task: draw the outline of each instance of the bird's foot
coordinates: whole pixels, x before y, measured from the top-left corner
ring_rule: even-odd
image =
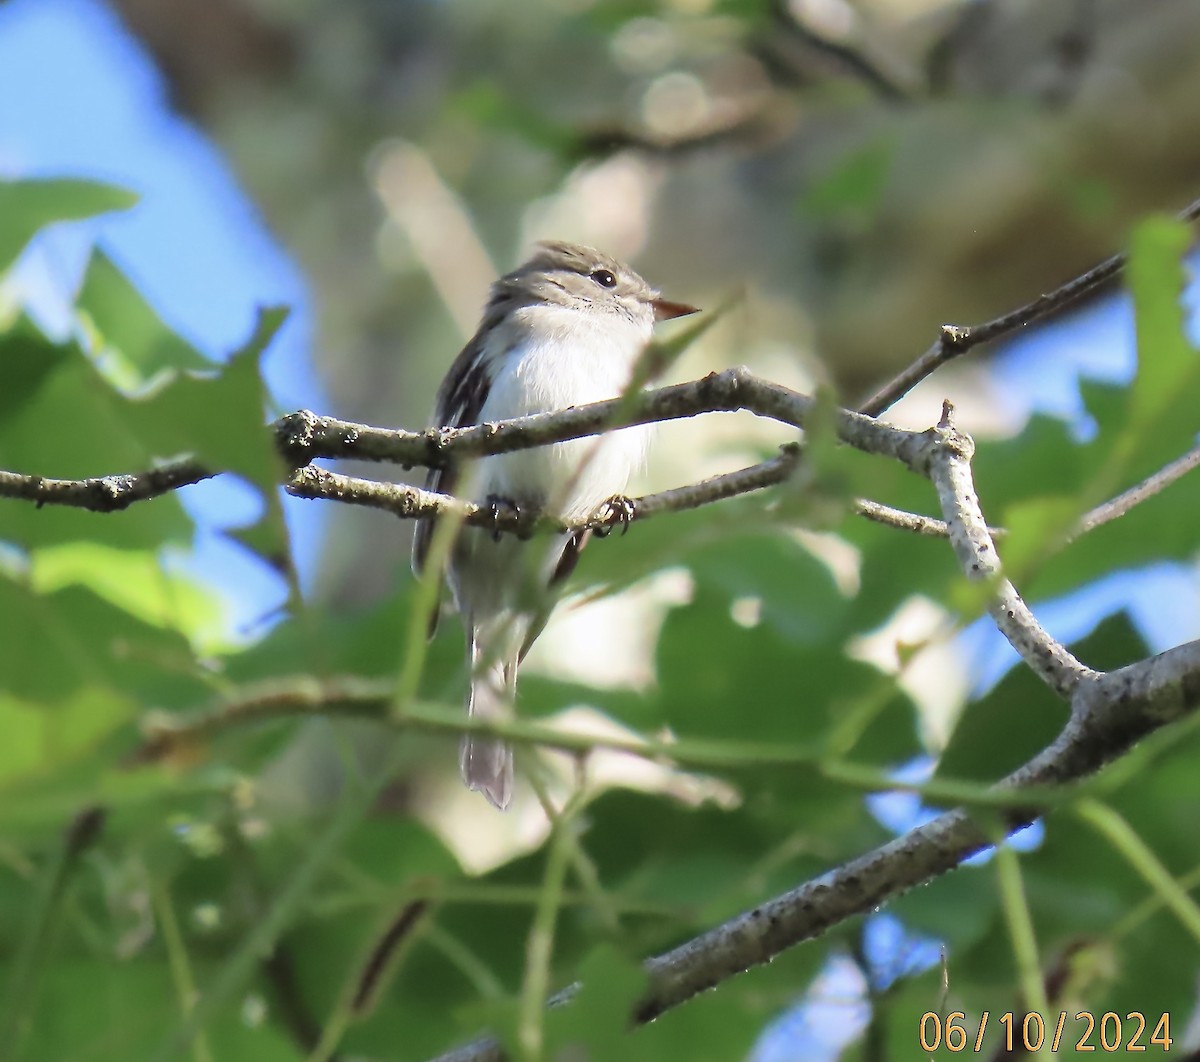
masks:
[[[518,521],[522,515],[522,508],[512,499],[493,494],[486,498],[485,505],[491,517],[492,525],[490,532],[493,539],[499,543],[502,536],[501,521],[513,520]]]
[[[602,521],[601,526],[594,527],[593,532],[599,538],[607,537],[615,527],[620,526],[623,534],[627,533],[630,524],[636,516],[637,508],[635,500],[623,495],[614,495],[599,506],[595,514],[595,519]]]

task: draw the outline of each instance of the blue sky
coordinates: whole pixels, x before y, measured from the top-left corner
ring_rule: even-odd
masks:
[[[313,326],[310,292],[298,267],[269,231],[219,151],[201,132],[169,110],[163,80],[142,47],[128,36],[119,20],[98,0],[11,0],[0,5],[0,177],[79,176],[111,181],[140,193],[136,208],[86,223],[58,226],[37,242],[20,264],[22,286],[46,323],[62,325],[93,241],[105,249],[173,328],[211,358],[221,360],[249,337],[258,305],[287,304],[293,313],[263,360],[264,373],[280,410],[326,405],[310,363]],[[171,561],[218,588],[229,605],[231,630],[245,633],[282,601],[285,587],[271,571],[217,531],[255,518],[259,502],[248,489],[218,480],[186,489],[180,495],[199,524],[193,554]],[[315,567],[323,521],[320,506],[285,498],[297,564],[308,583]]]

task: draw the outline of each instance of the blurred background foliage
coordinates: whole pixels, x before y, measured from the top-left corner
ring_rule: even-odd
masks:
[[[877,460],[821,449],[793,484],[692,513],[655,518],[590,550],[522,678],[521,713],[559,726],[738,743],[753,737],[811,757],[811,766],[682,772],[603,752],[587,760],[591,796],[554,833],[530,788],[503,817],[457,786],[453,740],[330,715],[225,729],[155,765],[133,763],[143,728],[221,703],[256,683],[298,676],[394,679],[409,665],[408,530],[384,515],[279,499],[264,417],[299,406],[380,425],[423,425],[438,378],[474,325],[488,282],[542,236],[586,240],[631,260],[670,296],[713,307],[732,294],[737,305],[671,369],[678,380],[738,362],[793,387],[833,386],[848,404],[917,355],[944,320],[965,323],[1023,302],[1126,243],[1134,221],[1197,195],[1200,9],[1189,0],[645,0],[340,0],[7,0],[0,11],[0,341],[0,469],[68,478],[137,470],[189,450],[237,474],[110,515],[0,501],[0,1044],[22,1059],[422,1059],[488,1026],[512,1043],[541,991],[528,943],[536,913],[556,915],[549,988],[584,977],[584,996],[546,1019],[547,1054],[583,1042],[589,1058],[913,1058],[923,1011],[1021,1009],[1013,918],[994,859],[985,857],[626,1036],[623,1016],[643,981],[635,963],[905,830],[932,813],[913,792],[865,795],[833,768],[850,763],[883,791],[890,777],[991,782],[1052,738],[1065,711],[1013,658],[962,586],[948,547],[846,515],[854,495],[932,513],[929,484]],[[917,389],[893,416],[924,428],[949,395],[980,444],[976,473],[988,518],[1012,525],[1022,586],[1050,627],[1094,667],[1118,666],[1200,634],[1196,550],[1200,487],[1194,474],[1117,522],[1059,549],[1064,520],[1188,448],[1200,403],[1180,230],[1161,222],[1137,230],[1132,302],[1112,294]],[[1171,1014],[1181,1039],[1195,1006],[1196,946],[1146,877],[1156,859],[1189,890],[1197,883],[1194,725],[1149,740],[1105,776],[1097,794],[1129,823],[1148,852],[1127,860],[1068,805],[1012,841],[1048,993],[1055,1009]],[[642,488],[673,486],[765,456],[787,434],[740,414],[663,427]],[[460,631],[446,622],[420,668],[420,700],[457,708],[465,686]],[[558,807],[577,789],[579,765],[559,754],[523,754]],[[397,920],[412,928],[367,1004],[354,1001],[375,946]],[[130,98],[122,123],[102,126],[90,108],[109,88]],[[177,191],[188,181],[221,197],[215,211]],[[82,75],[88,47],[109,58],[92,84]]]

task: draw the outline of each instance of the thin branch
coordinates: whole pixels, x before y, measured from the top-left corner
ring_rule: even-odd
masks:
[[[498,511],[462,499],[404,484],[387,483],[336,473],[310,466],[294,471],[284,487],[292,496],[313,500],[322,499],[379,509],[404,519],[425,519],[444,514],[456,514],[466,525],[525,536],[544,531],[564,533],[611,528],[616,518],[603,507],[583,520],[563,521],[519,510],[503,509]],[[667,513],[688,510],[783,483],[794,472],[800,451],[789,444],[777,456],[733,472],[721,474],[690,485],[632,498],[632,522]],[[853,512],[874,522],[925,536],[946,538],[948,533],[945,521],[862,498],[852,501]],[[1004,536],[1004,528],[989,528],[993,535]]]
[[[96,512],[113,512],[122,510],[136,502],[146,500],[217,475],[189,458],[165,463],[153,469],[138,473],[113,475],[77,480],[56,479],[37,475],[26,475],[0,470],[0,497],[32,501],[39,507],[49,504],[77,507]]]
[[[950,541],[964,574],[972,582],[992,584],[988,610],[1001,631],[1031,669],[1060,696],[1067,698],[1082,679],[1095,677],[1096,673],[1082,664],[1040,625],[1013,585],[1002,576],[1000,561],[976,495],[971,468],[975,443],[953,425],[953,406],[945,401],[941,421],[931,434],[927,471],[937,491],[950,534]]]
[[[1068,537],[1068,541],[1074,541],[1086,534],[1125,515],[1137,506],[1159,494],[1179,480],[1187,473],[1200,466],[1200,447],[1196,447],[1181,457],[1167,464],[1137,485],[1090,510],[1081,517]],[[946,537],[948,533],[947,525],[942,520],[898,509],[867,499],[855,499],[854,510],[864,518],[903,530],[932,537]],[[1004,528],[989,525],[988,530],[993,539],[1003,538],[1009,532]]]
[[[859,515],[871,521],[924,536],[945,538],[949,536],[949,528],[944,520],[888,506],[868,499],[860,499],[854,500],[854,511]],[[993,537],[1002,537],[1008,533],[1002,528],[989,526],[988,530]]]
[[[350,1003],[351,1014],[361,1017],[372,1010],[389,969],[393,968],[402,944],[412,939],[413,933],[430,909],[430,901],[426,899],[415,899],[407,902],[396,916],[391,919],[384,932],[373,946],[358,976]]]
[[[404,519],[424,519],[445,514],[456,514],[468,525],[527,536],[539,531],[574,532],[612,527],[613,515],[601,511],[582,520],[564,522],[536,514],[512,510],[494,511],[469,501],[405,484],[388,483],[350,476],[307,465],[291,471],[283,486],[293,496],[308,499],[324,499],[379,509]],[[144,473],[114,475],[78,480],[64,480],[0,471],[0,496],[33,501],[38,505],[51,504],[79,507],[98,512],[111,512],[216,475],[190,459],[181,459]],[[801,452],[797,444],[785,444],[776,456],[734,472],[722,474],[688,485],[634,498],[634,519],[693,509],[785,482],[795,470]],[[944,522],[860,498],[853,503],[856,512],[874,521],[921,534],[945,537]],[[338,421],[337,433],[369,428]]]
[[[307,715],[342,715],[388,721],[401,728],[448,734],[479,733],[579,755],[601,750],[620,752],[657,762],[681,763],[709,769],[750,765],[794,766],[819,763],[822,751],[774,743],[689,740],[677,742],[614,734],[597,735],[556,729],[539,722],[518,719],[488,720],[430,706],[410,705],[398,716],[394,716],[395,681],[348,676],[319,680],[304,675],[254,684],[187,719],[153,717],[146,725],[144,742],[127,757],[128,765],[161,761],[203,744],[229,729]]]
[[[802,429],[816,405],[815,399],[757,376],[741,365],[692,381],[562,410],[462,428],[432,428],[419,432],[376,428],[301,411],[283,418],[274,425],[281,449],[293,468],[319,458],[341,458],[391,462],[406,466],[443,467],[455,460],[507,453],[626,427],[693,417],[704,413],[746,411]],[[857,449],[911,463],[920,444],[920,434],[895,428],[848,410],[835,412],[835,430],[840,440]]]
[[[316,1047],[320,1038],[320,1026],[313,1015],[302,990],[291,948],[283,941],[277,941],[271,951],[262,961],[263,975],[273,989],[273,1005],[283,1025],[290,1033],[297,1046],[306,1054]],[[338,1062],[337,1056],[330,1056],[325,1062]]]
[[[617,126],[599,126],[588,129],[577,135],[572,133],[565,150],[569,158],[580,160],[595,157],[605,157],[621,151],[633,151],[660,158],[683,158],[719,147],[751,147],[773,135],[780,124],[779,108],[764,104],[746,108],[732,117],[704,124],[685,133],[666,137]]]
[[[1138,505],[1162,492],[1166,488],[1200,465],[1200,445],[1179,458],[1160,469],[1137,485],[1086,513],[1077,524],[1071,538],[1076,538],[1121,517]]]
[[[538,532],[573,533],[584,530],[604,530],[621,521],[619,515],[603,505],[586,518],[567,522],[532,511],[487,506],[409,485],[374,481],[307,466],[292,473],[284,488],[294,496],[309,499],[323,499],[384,510],[404,519],[425,519],[441,515],[454,515],[464,524],[526,537]],[[720,475],[691,485],[631,499],[634,508],[629,520],[639,520],[669,512],[684,511],[783,482],[795,464],[794,456],[782,455],[736,472]]]
[[[824,35],[807,20],[799,16],[791,4],[776,0],[771,6],[773,29],[793,38],[798,44],[833,60],[835,65],[865,85],[881,99],[891,103],[903,102],[911,99],[913,93],[867,55],[861,47]]]
[[[926,352],[876,393],[858,407],[864,415],[878,416],[887,411],[919,383],[943,365],[980,345],[1015,333],[1037,320],[1060,310],[1085,295],[1089,294],[1115,278],[1124,270],[1129,257],[1124,253],[1114,255],[1055,289],[999,317],[972,326],[942,325],[936,339]],[[1179,220],[1190,223],[1200,219],[1200,199],[1196,199],[1178,214]]]
[[[661,765],[702,770],[787,769],[810,768],[835,783],[863,793],[908,791],[934,803],[990,807],[1052,808],[1062,798],[1053,790],[1025,790],[1018,803],[1008,794],[972,782],[938,778],[921,782],[903,782],[878,769],[831,758],[828,749],[776,742],[713,740],[700,738],[664,739],[632,734],[594,734],[560,729],[535,720],[477,718],[436,704],[411,704],[395,715],[395,680],[348,675],[324,679],[299,674],[254,683],[189,716],[148,717],[143,724],[144,741],[125,758],[126,767],[177,758],[193,759],[195,750],[227,731],[283,720],[323,716],[374,720],[400,731],[417,731],[450,736],[476,734],[584,757],[598,751],[617,752]]]
[[[409,519],[459,511],[468,522],[525,534],[539,524],[516,521],[511,527],[473,504],[411,487],[367,481],[310,467],[318,458],[387,461],[406,466],[442,467],[456,460],[511,452],[592,435],[623,427],[692,417],[703,413],[745,410],[802,429],[815,404],[812,398],[758,377],[743,367],[735,367],[702,379],[563,410],[463,428],[432,428],[422,432],[378,428],[300,411],[281,418],[271,426],[282,456],[291,469],[285,488],[300,497],[321,497],[386,509]],[[184,457],[147,472],[80,480],[50,480],[40,476],[0,471],[0,496],[111,511],[217,474]],[[734,473],[643,499],[646,514],[686,509],[781,482],[790,474],[799,452],[790,446],[773,459]],[[844,409],[834,414],[837,437],[859,450],[893,458],[914,467],[923,437]],[[593,519],[580,526],[603,526]]]
[[[963,809],[948,812],[886,844],[742,914],[668,952],[644,963],[653,985],[633,1009],[634,1023],[645,1023],[694,997],[857,915],[865,914],[910,889],[951,870],[993,842],[993,833]],[[1110,673],[1092,675],[1075,685],[1071,717],[1056,741],[999,783],[996,790],[1014,795],[1034,789],[1059,788],[1097,772],[1152,731],[1180,720],[1200,708],[1200,644],[1199,640]],[[506,1056],[497,1041],[487,1037],[439,1056],[435,1062],[503,1062]],[[1014,806],[1002,814],[1005,827],[1012,831],[1035,820],[1038,811]],[[553,1005],[569,1002],[581,987],[574,984],[550,1001]]]
[[[454,513],[470,525],[527,536],[539,530],[575,531],[610,527],[612,514],[601,512],[568,524],[535,513],[495,512],[471,502],[408,485],[379,482],[330,472],[308,464],[316,458],[350,458],[439,467],[456,458],[503,453],[580,437],[614,427],[687,417],[702,413],[745,409],[801,428],[812,410],[812,399],[762,379],[739,367],[698,380],[616,400],[462,429],[430,429],[420,432],[379,428],[299,411],[271,424],[281,454],[292,468],[283,486],[294,496],[375,507],[409,520]],[[0,496],[109,513],[217,475],[190,458],[180,458],[144,472],[71,480],[0,471]],[[690,509],[782,483],[791,476],[800,458],[800,445],[791,442],[774,457],[740,470],[635,499],[636,518]],[[836,419],[839,438],[855,448],[896,458],[915,470],[921,435],[873,422],[869,417],[840,409]],[[1200,447],[1084,517],[1075,533],[1076,537],[1114,519],[1166,488],[1200,463]],[[943,521],[858,498],[853,510],[870,520],[919,534],[942,537],[948,532]]]
[[[785,444],[776,456],[739,470],[714,476],[694,484],[664,491],[634,499],[635,509],[634,520],[663,513],[691,510],[712,503],[780,484],[788,480],[795,471],[801,454],[798,444]]]

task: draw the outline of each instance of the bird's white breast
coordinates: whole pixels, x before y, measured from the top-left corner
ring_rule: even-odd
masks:
[[[495,421],[618,397],[629,384],[633,367],[649,339],[649,323],[644,327],[613,314],[585,313],[570,308],[540,305],[518,310],[513,328],[492,338],[498,345],[489,352],[497,369],[481,413],[481,421]],[[494,494],[520,503],[551,507],[566,519],[587,517],[605,499],[625,491],[630,477],[643,460],[648,430],[641,426],[608,434],[601,439],[590,437],[482,459],[473,491],[477,501]]]

